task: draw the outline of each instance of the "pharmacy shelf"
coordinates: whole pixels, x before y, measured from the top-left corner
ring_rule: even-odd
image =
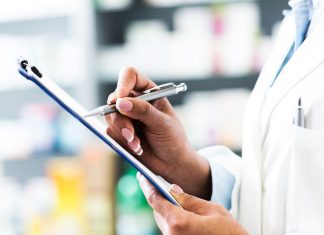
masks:
[[[43,92],[38,88],[34,86],[29,86],[31,87],[17,88],[0,91],[1,100],[9,102],[0,102],[0,117],[2,118],[9,119],[13,118],[13,119],[17,118],[17,114],[19,114],[21,109],[23,109],[26,105],[31,104],[51,104],[56,105],[52,99],[51,99]],[[63,89],[67,92],[72,95],[75,93],[76,88],[72,86],[64,86]]]
[[[177,83],[185,82],[188,87],[188,92],[180,94],[176,96],[169,97],[170,102],[174,105],[179,105],[183,103],[186,96],[193,92],[197,92],[214,91],[225,89],[240,89],[238,88],[251,90],[253,89],[258,77],[258,74],[252,74],[248,75],[233,77],[229,77],[221,76],[213,77],[190,79],[171,79],[167,80],[179,84]],[[103,105],[106,102],[108,94],[114,91],[116,87],[116,82],[100,82],[98,88],[100,101]],[[163,84],[166,80],[157,79],[151,78],[158,84]]]
[[[49,159],[48,155],[45,157],[32,157],[24,159],[18,159],[6,160],[2,161],[4,174],[8,177],[13,178],[18,182],[22,184],[26,183],[27,182],[32,178],[39,177],[44,177],[46,174],[45,169],[46,171],[46,165]],[[50,156],[60,156],[58,155],[54,154]]]
[[[188,7],[210,7],[217,6],[217,4],[233,4],[245,2],[254,2],[258,4],[260,10],[261,22],[261,32],[266,35],[271,35],[272,31],[273,23],[279,21],[283,18],[282,10],[287,8],[287,2],[279,0],[232,0],[230,1],[216,1],[212,3],[208,3],[184,4],[167,7],[150,6],[139,1],[137,1],[131,6],[127,8],[118,10],[97,10],[96,17],[98,36],[97,34],[98,44],[104,45],[123,44],[125,40],[124,36],[127,25],[132,21],[141,20],[157,19],[162,20],[167,26],[170,31],[174,30],[173,19],[173,15],[178,9]]]
[[[202,1],[201,3],[197,3],[181,4],[173,6],[151,6],[140,1],[134,1],[134,4],[127,8],[118,10],[98,10],[96,16],[97,25],[98,39],[99,44],[121,44],[125,41],[124,37],[124,33],[126,28],[129,23],[133,21],[140,20],[159,19],[166,23],[167,27],[171,32],[174,28],[173,21],[173,16],[176,11],[182,8],[189,7],[212,7],[219,4],[232,4],[246,2],[257,2],[257,0],[217,0],[215,1]]]
[[[6,34],[22,36],[39,34],[56,35],[64,37],[69,36],[69,22],[70,18],[65,15],[60,16],[45,17],[26,19],[13,20],[0,22],[0,34]]]
[[[132,10],[150,10],[161,9],[170,10],[182,8],[187,7],[199,7],[212,6],[222,4],[244,3],[249,2],[259,2],[263,0],[203,0],[194,2],[180,3],[176,3],[167,5],[155,5],[146,3],[143,1],[139,0],[135,0],[130,6],[124,8],[118,9],[102,9],[99,7],[97,7],[98,12],[120,12]]]

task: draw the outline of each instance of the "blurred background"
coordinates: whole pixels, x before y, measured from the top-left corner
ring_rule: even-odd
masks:
[[[241,142],[242,116],[247,99],[271,48],[283,11],[287,6],[287,1],[283,0],[92,0],[12,0],[0,1],[0,235],[50,235],[54,234],[83,235],[150,235],[159,234],[152,217],[152,213],[140,191],[135,176],[136,172],[65,112],[31,83],[17,74],[16,58],[23,55],[40,68],[88,109],[104,104],[108,95],[115,88],[119,70],[126,65],[133,65],[159,84],[167,82],[187,82],[188,93],[170,99],[183,122],[193,146],[197,149],[215,144],[225,144],[240,154]]]

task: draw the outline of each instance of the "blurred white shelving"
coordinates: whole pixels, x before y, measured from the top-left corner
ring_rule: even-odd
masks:
[[[12,90],[15,94],[15,101],[21,100],[21,105],[28,102],[28,96],[34,89],[33,85],[27,82],[19,76],[16,70],[16,58],[21,55],[25,57],[40,68],[42,72],[48,75],[59,84],[72,90],[78,100],[85,105],[91,107],[96,104],[96,85],[93,62],[95,42],[94,23],[93,10],[91,1],[85,0],[73,0],[69,1],[57,0],[44,1],[40,0],[31,0],[23,1],[13,0],[0,3],[1,12],[0,21],[0,63],[2,68],[2,75],[0,79],[0,96],[8,96]],[[6,116],[9,105],[2,100],[0,103],[0,116]],[[43,100],[43,102],[48,102],[48,100]],[[10,112],[8,116],[13,116]],[[18,92],[25,90],[27,92]]]
[[[58,142],[63,146],[66,142],[65,137],[70,138],[75,146],[82,146],[82,143],[86,142],[93,136],[88,133],[75,122],[48,97],[33,84],[18,74],[17,69],[17,58],[22,55],[39,68],[41,72],[50,77],[77,100],[82,104],[89,108],[96,106],[97,97],[96,92],[97,87],[94,69],[95,40],[94,25],[94,13],[92,2],[88,0],[71,0],[67,1],[61,0],[28,0],[24,1],[13,0],[11,1],[1,1],[0,6],[1,11],[0,20],[0,66],[1,70],[0,83],[0,122],[22,123],[22,127],[27,127],[21,131],[20,135],[24,135],[28,126],[33,130],[32,139],[36,139],[40,136],[35,131],[40,123],[37,118],[44,119],[47,124],[53,126],[55,130],[61,130],[65,133],[58,132],[51,136],[53,144],[48,151],[56,151]],[[8,159],[18,157],[13,154],[12,155],[0,151],[0,159]],[[5,138],[17,130],[6,128],[7,135],[3,129],[1,138]],[[30,152],[26,152],[24,157],[34,156],[34,149]],[[37,109],[40,113],[33,115],[33,109]],[[58,114],[50,114],[54,111],[58,109]],[[28,117],[31,122],[27,123]],[[11,142],[15,142],[14,137]]]
[[[69,16],[65,15],[58,15],[56,16],[35,18],[21,19],[9,20],[5,20],[0,22],[0,34],[19,35],[24,35],[22,36],[31,35],[35,35],[44,34],[49,35],[68,36],[69,28]]]

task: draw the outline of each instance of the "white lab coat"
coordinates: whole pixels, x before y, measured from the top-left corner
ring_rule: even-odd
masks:
[[[283,21],[277,41],[252,93],[246,109],[244,124],[243,149],[242,160],[224,147],[213,147],[200,152],[209,159],[210,164],[220,164],[235,176],[236,181],[232,195],[232,213],[247,230],[252,235],[315,234],[324,234],[324,17],[319,18],[316,26],[279,75],[273,86],[271,84],[283,60],[294,41],[295,27],[294,17],[290,13]],[[306,128],[296,127],[293,123],[293,119],[301,96],[306,118]]]

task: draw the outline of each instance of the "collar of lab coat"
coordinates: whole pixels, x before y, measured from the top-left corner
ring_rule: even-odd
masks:
[[[309,1],[309,5],[313,6],[311,7],[315,9],[317,8],[320,8],[323,2],[323,0],[307,0]],[[301,1],[304,1],[302,0],[290,0],[289,2],[289,6],[290,5],[297,3]]]
[[[297,84],[305,79],[307,79],[308,75],[318,67],[324,63],[324,49],[323,45],[324,39],[324,32],[321,27],[324,25],[324,15],[320,18],[312,33],[308,36],[289,61],[278,76],[274,85],[270,88],[272,82],[280,66],[288,52],[288,51],[294,42],[295,28],[294,16],[289,13],[284,20],[278,36],[278,40],[272,54],[269,59],[264,72],[264,73],[259,76],[264,76],[262,84],[264,90],[267,94],[264,101],[261,123],[261,128],[263,135],[263,141],[269,126],[269,120],[273,111],[280,102]]]
[[[312,0],[313,6],[313,8],[319,8],[323,6],[323,4],[322,6],[323,0]]]

